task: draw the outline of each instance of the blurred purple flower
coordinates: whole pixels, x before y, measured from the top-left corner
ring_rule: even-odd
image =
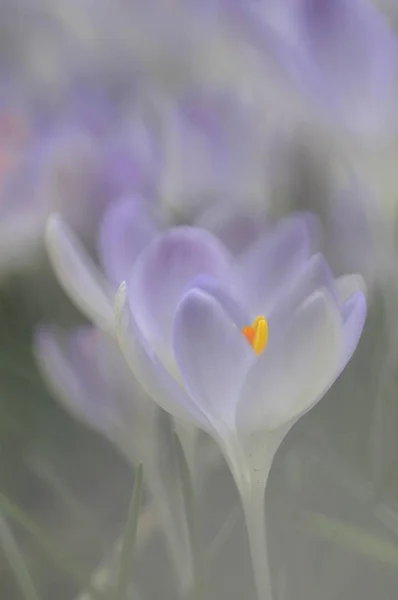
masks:
[[[264,114],[259,115],[253,103],[245,102],[230,94],[193,89],[185,94],[165,114],[165,126],[164,147],[165,163],[160,184],[160,192],[165,202],[178,211],[188,205],[192,209],[205,203],[212,203],[220,197],[228,198],[229,202],[239,199],[247,203],[260,202],[265,200],[266,180],[265,165],[268,148],[264,138]]]
[[[39,249],[42,243],[46,219],[54,210],[61,211],[65,218],[76,227],[79,233],[86,233],[93,218],[93,210],[88,208],[99,167],[99,158],[92,140],[82,132],[71,131],[54,137],[29,141],[29,147],[25,146],[18,157],[18,162],[4,177],[0,209],[1,268],[4,273],[15,267],[32,263],[37,259]]]
[[[135,379],[127,369],[115,342],[103,333],[90,326],[82,326],[68,333],[57,327],[42,326],[37,331],[35,338],[35,350],[41,371],[50,387],[66,409],[76,418],[108,437],[129,460],[140,461],[147,454],[154,411],[154,405],[146,400]]]
[[[115,336],[115,328],[113,306],[115,293],[121,283],[129,278],[135,263],[140,254],[165,227],[165,223],[157,211],[157,206],[139,195],[123,197],[111,203],[104,214],[97,235],[98,264],[92,259],[79,239],[60,214],[52,214],[48,220],[46,234],[46,242],[49,256],[60,283],[71,298],[84,314],[100,328]],[[264,227],[264,211],[245,209],[239,206],[230,205],[225,201],[220,201],[199,214],[195,221],[215,234],[233,254],[239,255],[259,237]]]
[[[398,73],[397,50],[397,40],[387,21],[374,5],[366,0],[278,0],[269,3],[243,2],[239,0],[224,0],[224,4],[236,19],[240,27],[247,30],[250,39],[267,57],[273,60],[298,88],[329,119],[340,124],[349,131],[364,134],[387,134],[397,127],[394,99],[396,95]]]
[[[40,326],[35,332],[34,343],[36,360],[42,374],[49,387],[65,409],[81,422],[105,436],[134,467],[141,462],[145,465],[145,479],[169,545],[181,586],[186,589],[191,583],[191,567],[184,520],[181,516],[182,508],[178,494],[178,487],[173,480],[169,483],[173,473],[163,467],[168,463],[159,459],[168,449],[161,447],[163,433],[162,428],[161,411],[154,402],[147,398],[126,364],[115,341],[92,326],[82,326],[68,333],[57,327]],[[168,491],[174,486],[175,490],[171,495]]]
[[[47,230],[47,243],[51,260],[62,284],[78,305],[99,326],[109,331],[113,328],[113,296],[120,283],[128,278],[136,257],[158,232],[181,218],[211,230],[234,252],[240,252],[258,236],[264,224],[265,200],[264,149],[257,131],[248,123],[241,105],[219,95],[201,93],[201,97],[187,96],[176,106],[167,104],[124,115],[120,125],[108,139],[103,155],[104,188],[107,197],[112,199],[102,218],[97,237],[99,270],[81,244],[72,227],[68,227],[62,212],[50,218]]]
[[[27,113],[22,106],[20,110],[8,108],[7,97],[3,101],[4,107],[0,117],[0,242],[1,250],[0,271],[5,272],[35,262],[39,255],[38,250],[42,245],[45,222],[52,212],[59,212],[81,239],[90,242],[108,202],[125,193],[138,190],[148,191],[156,181],[156,173],[160,170],[159,158],[156,154],[159,144],[154,113],[136,99],[131,98],[127,108],[117,114],[106,93],[90,94],[84,89],[84,94],[73,85],[70,94],[76,94],[84,107],[89,98],[92,107],[101,105],[94,119],[88,119],[85,111],[71,102],[57,108],[53,114],[49,107],[38,109],[37,114]]]

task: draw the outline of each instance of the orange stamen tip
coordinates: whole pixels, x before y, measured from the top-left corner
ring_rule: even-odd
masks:
[[[253,344],[255,336],[255,330],[250,326],[245,326],[242,330],[243,335],[244,335],[250,344],[251,345]]]
[[[251,326],[248,325],[242,328],[242,333],[246,338],[252,347],[255,353],[259,355],[265,350],[268,340],[268,324],[266,319],[262,316],[257,316],[254,320]]]

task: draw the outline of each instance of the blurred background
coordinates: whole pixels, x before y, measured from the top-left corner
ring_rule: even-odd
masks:
[[[33,351],[35,331],[41,323],[53,323],[67,330],[86,321],[56,280],[44,246],[44,227],[49,214],[60,211],[97,262],[96,232],[105,209],[114,198],[133,192],[146,197],[162,226],[194,222],[220,198],[234,209],[265,211],[274,218],[298,210],[315,211],[324,226],[321,245],[337,274],[358,270],[367,278],[369,310],[366,328],[355,356],[325,398],[292,429],[277,453],[267,489],[268,544],[274,600],[396,600],[398,593],[398,390],[397,172],[398,148],[394,110],[385,126],[367,131],[361,125],[354,128],[354,114],[327,113],[286,72],[270,50],[258,42],[258,31],[233,2],[167,0],[0,0],[0,599],[5,600],[83,600],[114,597],[107,587],[114,576],[115,545],[125,529],[135,472],[118,448],[88,424],[75,418],[44,380]],[[199,439],[211,468],[205,470],[196,500],[206,551],[206,600],[255,598],[243,520],[232,480],[212,441],[204,435]],[[131,599],[137,600],[178,599],[172,566],[145,485],[141,505]],[[376,2],[395,37],[398,8],[393,0]],[[277,22],[276,4],[263,2],[272,23]],[[395,85],[385,95],[396,111]],[[379,110],[386,113],[379,81]]]

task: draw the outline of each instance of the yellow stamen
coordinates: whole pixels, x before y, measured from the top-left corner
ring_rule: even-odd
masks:
[[[251,326],[246,326],[242,328],[242,333],[246,338],[252,347],[255,353],[259,355],[264,351],[267,345],[268,337],[268,325],[267,321],[264,316],[257,316],[254,320]]]

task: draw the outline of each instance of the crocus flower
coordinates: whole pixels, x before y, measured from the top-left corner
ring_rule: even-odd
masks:
[[[130,95],[129,110],[117,110],[117,102],[104,85],[102,90],[94,86],[88,90],[78,85],[74,80],[70,87],[68,101],[62,106],[37,109],[33,116],[5,109],[0,121],[0,185],[1,199],[0,208],[1,258],[0,265],[5,271],[34,262],[42,245],[46,220],[51,213],[58,211],[80,237],[90,243],[106,206],[111,199],[132,190],[150,190],[149,182],[154,180],[155,166],[159,160],[156,154],[159,144],[155,147],[157,128],[156,116],[148,101],[144,107],[140,97]],[[87,114],[86,102],[90,102],[91,114]]]
[[[105,149],[103,163],[108,197],[113,193],[115,198],[103,216],[97,238],[97,255],[99,268],[86,252],[74,230],[66,225],[62,213],[49,219],[47,230],[47,242],[50,258],[62,284],[83,312],[100,327],[108,331],[113,327],[113,298],[116,290],[123,280],[127,279],[136,257],[158,232],[175,222],[176,216],[211,230],[233,251],[239,251],[255,239],[264,223],[266,185],[262,167],[262,151],[258,134],[253,126],[245,132],[243,125],[248,123],[241,105],[221,95],[203,93],[199,99],[186,96],[177,107],[166,106],[136,114],[122,121],[122,125],[128,125],[127,132],[120,136],[120,128],[111,136]],[[241,179],[241,189],[232,190]],[[257,160],[253,159],[257,147],[258,153]],[[251,176],[255,171],[259,174],[257,178]],[[249,150],[251,140],[254,146]]]
[[[162,407],[178,418],[187,420],[208,432],[219,444],[231,469],[241,495],[246,516],[259,597],[266,598],[268,593],[265,546],[263,540],[264,519],[263,502],[265,483],[274,454],[281,440],[295,421],[319,401],[342,371],[356,348],[365,320],[366,304],[361,278],[353,274],[335,280],[322,255],[311,255],[310,235],[312,228],[307,219],[299,215],[280,221],[236,260],[232,260],[224,246],[208,232],[194,228],[176,228],[156,237],[136,259],[127,285],[123,284],[118,294],[116,308],[121,346],[135,375],[149,395]]]
[[[397,75],[397,40],[386,19],[369,0],[290,0],[267,3],[245,3],[240,0],[224,0],[224,4],[238,21],[240,27],[246,29],[251,42],[276,63],[295,86],[328,120],[341,125],[348,131],[367,135],[390,133],[392,126],[396,130],[395,108],[393,99],[396,95]]]
[[[226,93],[217,93],[208,90],[192,89],[171,106],[165,114],[164,161],[159,187],[161,197],[175,212],[184,212],[184,208],[190,207],[191,211],[202,207],[205,202],[214,204],[217,199],[228,198],[228,202],[244,198],[246,203],[264,202],[266,183],[265,168],[267,145],[264,140],[264,115],[258,111],[253,102],[245,101]]]
[[[383,203],[371,188],[368,182],[372,175],[372,167],[362,165],[360,160],[354,160],[349,156],[336,152],[336,148],[328,146],[328,140],[321,136],[310,135],[306,127],[275,136],[271,173],[271,190],[269,202],[274,212],[280,216],[295,210],[311,211],[319,216],[322,228],[317,245],[337,276],[349,272],[359,272],[366,280],[368,297],[372,290],[382,282],[385,270],[383,266],[386,262],[391,234],[388,227],[383,224]]]
[[[86,325],[67,332],[58,327],[41,325],[36,331],[34,340],[35,354],[39,368],[50,389],[70,414],[111,441],[131,465],[144,464],[146,481],[170,549],[171,554],[182,589],[187,589],[191,584],[191,560],[181,500],[175,465],[167,457],[173,454],[167,446],[167,433],[161,411],[154,402],[147,398],[123,359],[115,340],[94,327]]]
[[[154,203],[135,195],[112,202],[105,215],[98,236],[99,268],[60,216],[53,215],[48,222],[47,243],[51,260],[62,284],[85,314],[99,327],[115,338],[116,333],[129,364],[148,395],[180,423],[188,423],[209,433],[219,444],[235,478],[245,509],[259,594],[265,594],[268,585],[265,560],[263,495],[267,475],[278,445],[292,424],[321,398],[346,365],[356,347],[365,320],[366,306],[361,278],[354,275],[335,280],[324,259],[318,255],[312,256],[313,219],[300,214],[274,225],[262,225],[254,219],[243,219],[243,212],[221,203],[196,216],[196,222],[209,223],[214,233],[198,227],[184,227],[168,230]],[[116,323],[113,308],[115,292],[123,280],[117,300]]]
[[[366,306],[361,276],[349,275],[335,279],[322,256],[312,254],[313,219],[307,214],[299,214],[259,230],[248,219],[239,245],[231,253],[218,238],[204,229],[183,227],[160,232],[150,214],[150,207],[137,198],[124,198],[109,207],[100,232],[99,246],[104,272],[96,267],[73,234],[58,216],[50,218],[47,235],[50,256],[62,283],[74,300],[97,325],[114,336],[117,324],[120,343],[135,376],[152,399],[178,420],[207,431],[219,444],[231,469],[242,497],[247,520],[259,591],[267,588],[265,561],[263,496],[266,479],[277,447],[293,423],[320,399],[340,373],[355,350],[365,320]],[[223,205],[202,216],[203,220],[219,224],[226,243],[245,221],[234,213],[220,222],[213,214],[223,213]],[[112,310],[115,291],[122,278],[127,280],[118,295],[116,325]]]
[[[5,273],[12,269],[31,264],[37,259],[42,242],[46,220],[53,210],[60,210],[68,221],[84,233],[87,225],[89,197],[95,183],[99,164],[98,156],[93,141],[82,132],[71,131],[44,140],[40,138],[29,144],[29,148],[25,148],[23,153],[14,169],[5,174],[0,207],[1,270]],[[92,220],[93,213],[91,209],[89,220]]]

